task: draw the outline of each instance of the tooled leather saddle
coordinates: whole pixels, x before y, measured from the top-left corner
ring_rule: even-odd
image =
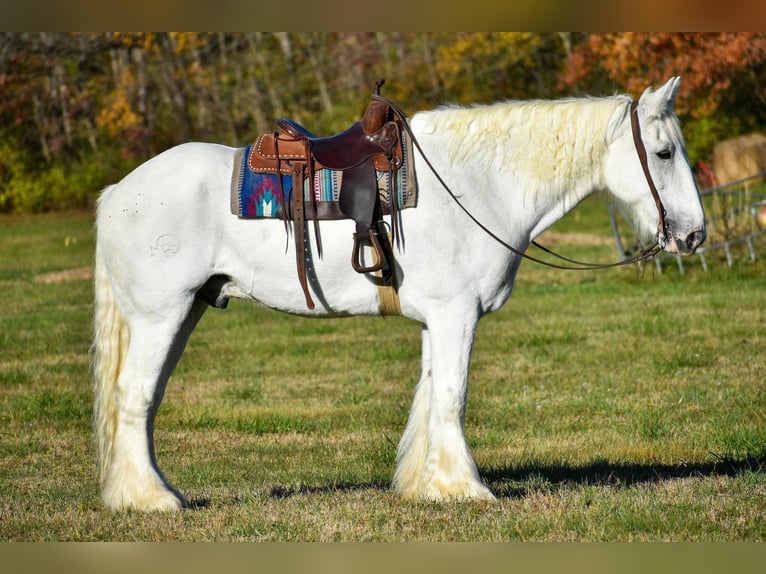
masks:
[[[351,259],[352,268],[359,273],[381,272],[384,283],[391,284],[394,269],[391,243],[383,218],[383,214],[391,214],[391,233],[396,240],[400,235],[395,172],[401,167],[403,159],[401,118],[383,101],[373,97],[360,121],[338,134],[330,137],[318,137],[292,120],[283,118],[276,120],[281,131],[260,135],[252,145],[247,160],[248,167],[253,173],[275,174],[281,202],[276,217],[293,223],[298,277],[309,310],[315,307],[308,288],[306,261],[308,254],[305,231],[307,220],[313,220],[318,256],[323,256],[318,220],[351,219],[356,222]],[[313,193],[308,193],[308,202],[302,192],[305,178],[311,187],[319,170],[333,170],[343,172],[338,203],[316,202]],[[378,189],[376,171],[389,173],[388,202],[382,201]],[[362,263],[363,246],[372,246],[375,260],[367,264]],[[293,188],[288,202],[282,176],[292,176]],[[385,79],[375,83],[373,94],[378,96]]]

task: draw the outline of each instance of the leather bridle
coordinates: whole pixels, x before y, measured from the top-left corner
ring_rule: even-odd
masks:
[[[655,242],[632,257],[618,262],[606,264],[598,264],[583,262],[568,258],[556,253],[534,241],[530,243],[545,252],[574,266],[569,266],[552,263],[532,256],[514,247],[503,240],[483,224],[465,207],[436,170],[424,152],[407,121],[407,116],[399,106],[390,100],[380,95],[373,95],[372,98],[385,102],[402,120],[401,124],[420,153],[426,164],[448,194],[458,206],[477,226],[498,243],[515,254],[534,262],[553,268],[567,270],[588,270],[609,268],[627,265],[644,261],[651,258],[664,249],[667,239],[667,229],[666,212],[649,169],[646,149],[642,141],[637,110],[639,101],[632,101],[630,105],[630,118],[634,144],[646,179],[658,210],[659,221]]]
[[[659,219],[656,243],[663,249],[667,238],[667,230],[666,211],[652,177],[649,169],[646,150],[642,138],[638,118],[638,101],[631,101],[630,110],[631,126],[635,148],[636,148],[643,171],[656,205],[658,212]]]

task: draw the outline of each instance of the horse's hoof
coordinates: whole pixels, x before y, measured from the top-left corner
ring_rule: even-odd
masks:
[[[109,495],[104,492],[103,501],[105,506],[113,510],[135,510],[149,512],[161,512],[176,511],[180,510],[188,505],[185,499],[179,494],[163,489],[151,489],[137,494],[132,492],[132,496],[124,492],[114,495]]]
[[[480,483],[442,484],[432,484],[422,490],[418,498],[431,501],[495,501],[496,497],[492,493],[486,486]]]
[[[184,499],[169,493],[165,496],[157,499],[150,504],[140,509],[144,511],[150,511],[171,512],[178,511],[188,506],[188,504]]]

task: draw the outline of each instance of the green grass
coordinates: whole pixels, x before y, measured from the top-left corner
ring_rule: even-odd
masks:
[[[473,540],[610,540],[763,541],[766,537],[766,289],[766,245],[760,241],[755,264],[739,251],[733,268],[712,260],[708,274],[691,258],[682,277],[672,265],[659,275],[652,267],[571,273],[524,263],[511,301],[480,324],[473,358],[466,423],[467,435],[485,481],[499,498],[497,503],[432,503],[403,501],[388,489],[397,445],[419,373],[420,326],[400,318],[362,318],[310,321],[234,302],[226,311],[211,310],[203,319],[169,385],[156,425],[157,453],[167,477],[193,502],[193,508],[178,514],[111,513],[100,507],[90,433],[90,389],[88,361],[92,288],[85,272],[92,259],[92,218],[86,214],[70,213],[32,217],[0,217],[0,446],[0,540]],[[553,247],[575,257],[604,261],[615,257],[603,204],[590,200],[558,225]]]

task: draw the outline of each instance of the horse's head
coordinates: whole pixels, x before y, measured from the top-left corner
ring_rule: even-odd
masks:
[[[632,223],[640,239],[647,244],[657,241],[670,253],[691,254],[706,238],[704,214],[698,191],[687,156],[679,121],[674,111],[674,102],[680,86],[680,77],[674,77],[654,92],[649,87],[640,98],[634,112],[630,106],[619,108],[611,118],[607,139],[609,149],[605,176],[608,188],[616,199],[621,211]],[[640,138],[646,153],[646,166],[660,198],[661,208],[657,205],[640,160],[631,122],[631,112],[636,114],[640,131]],[[661,222],[660,210],[665,210],[665,231]]]

